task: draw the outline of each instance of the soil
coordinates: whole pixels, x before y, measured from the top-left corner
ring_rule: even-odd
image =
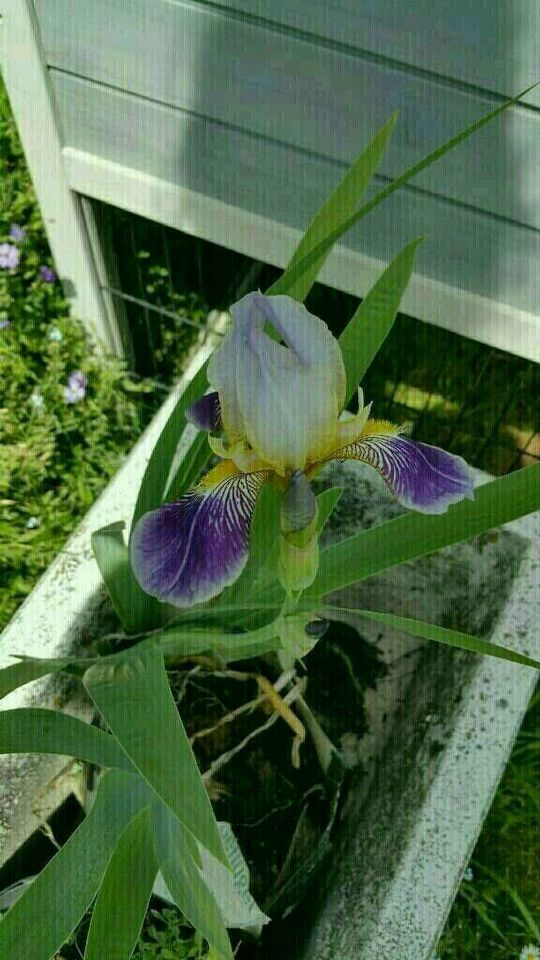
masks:
[[[325,777],[309,732],[301,748],[299,767],[293,766],[292,749],[294,733],[281,717],[270,728],[262,730],[212,776],[210,790],[216,817],[231,824],[251,872],[251,891],[256,901],[273,919],[288,913],[298,902],[324,860],[348,771],[354,764],[355,744],[367,732],[364,693],[387,671],[376,650],[351,627],[334,622],[305,661],[307,685],[304,697],[322,729],[346,758],[346,764],[331,769]],[[251,679],[243,680],[218,675],[200,664],[169,673],[171,685],[189,736],[219,724],[211,734],[196,737],[193,746],[202,772],[264,725],[273,711],[266,702],[226,723],[219,723],[222,718],[257,697],[260,691],[253,674],[261,674],[274,683],[280,672],[277,661],[267,659],[234,664],[234,671],[249,673]]]

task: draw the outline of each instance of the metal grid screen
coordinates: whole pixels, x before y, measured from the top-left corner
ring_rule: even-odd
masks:
[[[375,415],[408,424],[411,437],[441,446],[465,457],[472,464],[493,474],[502,474],[540,459],[540,366],[412,318],[400,315],[392,332],[369,371],[363,385],[366,398],[374,401]],[[125,335],[129,363],[139,375],[152,377],[167,388],[181,372],[185,353],[205,324],[209,310],[225,308],[252,288],[266,289],[279,273],[276,269],[217,246],[95,201],[93,206],[111,278],[107,289],[114,301]],[[356,298],[317,284],[307,301],[307,307],[326,321],[337,336],[358,304]]]

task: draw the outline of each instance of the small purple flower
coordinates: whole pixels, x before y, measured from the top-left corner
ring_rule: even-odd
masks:
[[[19,264],[20,258],[19,250],[12,244],[4,243],[0,245],[0,268],[4,269],[8,269],[12,271],[16,270]]]
[[[22,227],[18,224],[12,223],[9,229],[9,237],[17,242],[21,242],[25,240],[27,235],[27,231]]]
[[[86,376],[80,369],[70,374],[67,385],[64,389],[64,396],[66,403],[71,404],[78,402],[84,398],[86,393],[86,389],[88,381]]]
[[[46,265],[41,265],[39,269],[39,273],[40,279],[44,282],[49,283],[53,283],[57,280],[57,276],[52,268]]]
[[[0,321],[0,330],[7,329],[11,325],[11,321],[8,319],[3,319],[1,320]]]

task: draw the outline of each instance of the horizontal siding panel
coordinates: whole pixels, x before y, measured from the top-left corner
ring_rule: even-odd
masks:
[[[538,77],[540,41],[540,5],[537,0],[433,0],[279,0],[220,0],[221,6],[240,12],[398,61],[509,97],[532,84]],[[536,90],[527,95],[526,102],[540,106],[540,91]]]
[[[203,7],[166,0],[95,0],[90,4],[78,6],[75,17],[71,0],[39,0],[38,6],[48,62],[54,67],[245,129],[347,164],[397,106],[401,110],[398,125],[380,171],[391,178],[493,107],[493,100],[407,71],[249,23]],[[540,113],[517,106],[416,179],[421,188],[521,223],[540,228]]]
[[[261,139],[187,113],[52,70],[51,77],[57,100],[66,146],[123,165],[289,226],[303,230],[344,170],[334,162],[301,153],[282,144]],[[540,301],[540,233],[404,188],[382,205],[347,236],[346,244],[366,255],[386,261],[413,237],[426,233],[430,236],[419,253],[418,272],[439,281],[537,314]],[[236,247],[232,235],[229,246]]]

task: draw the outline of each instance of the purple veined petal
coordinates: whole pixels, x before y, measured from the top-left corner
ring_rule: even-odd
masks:
[[[190,405],[186,411],[186,419],[200,430],[208,432],[214,432],[222,429],[221,407],[218,393],[214,391],[204,396]]]
[[[387,431],[362,435],[346,446],[333,453],[332,459],[356,459],[367,463],[378,470],[400,503],[409,508],[424,513],[443,514],[449,506],[465,498],[473,499],[474,480],[471,469],[461,457],[449,453],[437,447],[410,440],[397,433],[398,428],[385,425]]]
[[[144,515],[137,524],[131,537],[130,552],[134,574],[142,588],[150,595],[179,607],[189,606],[210,600],[238,578],[248,560],[250,527],[257,496],[262,485],[269,478],[268,470],[247,474],[235,473],[220,479],[235,466],[225,460],[209,474],[198,487],[176,502],[164,505]]]

